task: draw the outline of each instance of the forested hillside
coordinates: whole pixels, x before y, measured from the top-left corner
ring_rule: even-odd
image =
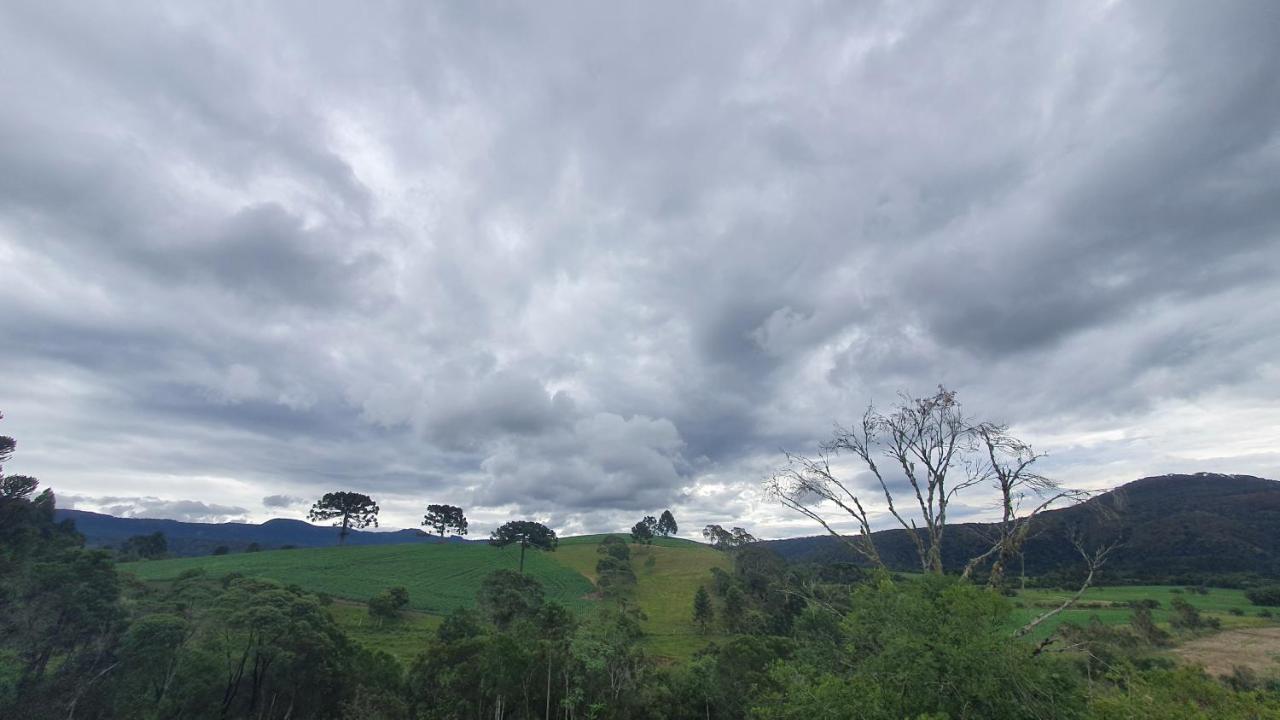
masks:
[[[1251,476],[1202,473],[1191,475],[1167,475],[1142,478],[1076,506],[1043,513],[1033,520],[1033,531],[1024,548],[1027,575],[1070,574],[1081,562],[1069,539],[1076,531],[1092,538],[1116,538],[1122,541],[1105,565],[1103,580],[1175,581],[1202,576],[1239,574],[1280,575],[1280,482]],[[767,545],[790,561],[861,561],[830,535],[770,541]],[[949,526],[943,560],[949,569],[961,568],[965,561],[989,547],[990,525],[970,523]],[[904,530],[888,530],[873,534],[877,548],[888,565],[896,570],[918,570],[920,563]]]

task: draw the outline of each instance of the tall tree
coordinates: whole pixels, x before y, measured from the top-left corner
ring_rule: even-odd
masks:
[[[714,618],[714,609],[709,594],[704,587],[700,586],[695,594],[693,602],[693,620],[699,627],[704,634],[707,628]]]
[[[766,482],[766,490],[782,504],[814,520],[874,565],[885,567],[872,538],[867,500],[830,468],[833,457],[852,454],[877,482],[884,506],[913,542],[922,571],[934,575],[943,574],[942,552],[948,509],[956,495],[979,484],[991,484],[1000,493],[1003,516],[989,550],[968,561],[963,573],[966,577],[985,562],[992,562],[991,582],[998,585],[1010,560],[1019,553],[1031,527],[1030,520],[1059,501],[1080,501],[1086,494],[1061,488],[1058,484],[1036,473],[1031,466],[1042,456],[1011,435],[1004,424],[976,421],[965,414],[955,392],[940,386],[934,395],[917,399],[903,394],[897,406],[885,415],[869,405],[858,428],[838,428],[815,457],[786,452],[786,464]],[[1018,631],[1020,636],[1077,601],[1117,543],[1088,550],[1082,540],[1073,542],[1089,570],[1080,591],[1060,607],[1040,615]],[[832,525],[841,514],[857,522],[858,534],[854,539],[840,533]],[[893,484],[907,487],[905,508],[895,503]]]
[[[757,538],[739,526],[728,530],[717,524],[711,524],[704,527],[702,535],[715,549],[726,551],[734,550],[757,542]]]
[[[351,529],[362,529],[370,526],[378,527],[377,517],[380,508],[368,495],[352,492],[333,492],[326,494],[313,505],[308,515],[309,520],[318,521],[338,520],[333,525],[341,528],[339,535],[339,544],[343,545]]]
[[[444,504],[429,504],[421,525],[429,527],[436,531],[440,537],[444,537],[446,531],[452,530],[456,535],[466,535],[468,530],[468,522],[461,507]]]
[[[678,533],[678,527],[675,518],[669,509],[663,511],[657,523],[656,527],[658,534],[667,537]]]
[[[636,543],[648,544],[652,542],[658,524],[656,519],[651,516],[646,516],[632,527],[631,532],[632,541]]]
[[[527,548],[532,547],[546,551],[554,551],[559,543],[554,531],[542,524],[534,521],[519,520],[506,523],[492,532],[488,543],[497,547],[505,547],[512,544],[518,543],[521,549],[519,570],[523,573],[525,554]]]

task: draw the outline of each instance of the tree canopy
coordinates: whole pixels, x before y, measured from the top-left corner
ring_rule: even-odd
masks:
[[[665,537],[675,535],[678,531],[678,527],[674,516],[669,509],[663,511],[657,522],[656,529],[656,533]]]
[[[445,504],[429,504],[423,519],[422,525],[433,529],[442,538],[448,530],[455,534],[465,536],[468,531],[468,522],[461,507]]]
[[[658,523],[656,519],[651,516],[646,516],[632,527],[631,532],[632,541],[636,543],[649,544],[653,540]]]
[[[333,525],[341,528],[339,535],[339,544],[343,544],[351,529],[362,529],[370,526],[377,527],[379,507],[371,497],[360,493],[340,491],[327,493],[315,503],[309,512],[308,518],[313,521],[321,521],[336,520]]]
[[[530,547],[547,551],[554,551],[558,543],[556,533],[544,525],[535,521],[519,520],[507,522],[492,532],[488,544],[498,547],[505,547],[512,544],[519,544],[521,550],[519,571],[523,574],[525,551]]]

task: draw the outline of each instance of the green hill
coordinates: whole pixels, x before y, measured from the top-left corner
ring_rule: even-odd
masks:
[[[519,548],[496,549],[481,542],[297,549],[128,563],[120,567],[146,581],[168,581],[191,569],[201,569],[214,577],[233,572],[269,578],[348,601],[363,602],[387,587],[402,586],[409,590],[411,609],[438,616],[472,604],[483,577],[498,568],[517,568]],[[699,634],[690,617],[693,599],[698,587],[711,581],[711,567],[730,567],[726,555],[698,542],[659,537],[651,546],[633,546],[632,565],[638,581],[629,599],[645,614],[644,628],[650,637],[650,650],[659,656],[684,657],[714,638]],[[542,582],[548,597],[582,612],[596,603],[594,582],[599,543],[606,535],[564,537],[554,553],[528,551],[525,570]],[[362,613],[348,606],[342,609],[344,623],[366,642],[382,645],[381,633],[360,626]],[[386,643],[399,642],[388,629]]]
[[[123,564],[122,568],[145,580],[170,580],[187,570],[199,568],[214,576],[232,572],[270,578],[315,592],[360,602],[389,587],[402,586],[409,590],[411,609],[443,615],[458,607],[470,606],[484,577],[498,568],[517,568],[519,549],[515,547],[500,549],[478,543],[450,543],[301,549],[153,561]],[[548,598],[576,608],[584,607],[595,587],[580,573],[540,552],[528,552],[525,570],[543,583]]]

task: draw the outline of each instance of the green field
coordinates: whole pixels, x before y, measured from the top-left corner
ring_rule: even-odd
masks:
[[[411,609],[442,616],[459,607],[470,606],[484,577],[498,568],[517,569],[519,560],[519,547],[497,548],[478,543],[443,543],[298,549],[130,563],[120,566],[144,580],[171,580],[186,570],[199,568],[216,577],[231,572],[274,579],[287,584],[295,584],[311,592],[326,593],[333,597],[362,602],[389,587],[402,586],[409,590]],[[584,607],[595,588],[584,576],[542,552],[529,551],[526,556],[526,571],[543,583],[547,597],[574,608]]]
[[[121,567],[147,581],[171,580],[186,570],[201,568],[214,578],[230,572],[271,578],[340,599],[330,609],[334,617],[355,640],[408,659],[423,647],[443,615],[458,607],[470,607],[484,577],[497,568],[517,568],[519,548],[497,549],[481,543],[451,543],[301,549],[128,563]],[[638,581],[629,598],[643,613],[650,652],[659,657],[685,658],[718,636],[700,634],[691,619],[692,601],[698,587],[710,583],[712,567],[730,568],[729,557],[701,543],[660,537],[650,546],[632,545],[632,566]],[[1043,623],[1030,638],[1043,639],[1064,621],[1085,624],[1095,617],[1105,624],[1128,624],[1132,611],[1125,603],[1147,599],[1161,603],[1152,613],[1157,622],[1167,627],[1174,597],[1180,597],[1221,622],[1224,629],[1270,624],[1239,590],[1212,588],[1204,595],[1168,586],[1091,587],[1078,605]],[[598,603],[593,584],[599,544],[605,535],[564,538],[555,553],[528,551],[525,570],[543,583],[547,597],[582,612]],[[411,611],[401,622],[379,625],[369,619],[362,602],[393,585],[409,589]],[[1068,598],[1068,591],[1028,589],[1010,600],[1015,606],[1010,628],[1018,627]]]
[[[298,549],[129,563],[120,567],[146,581],[174,580],[181,572],[198,568],[215,577],[232,572],[270,578],[347,601],[332,606],[333,615],[355,639],[405,658],[421,647],[441,616],[458,607],[471,606],[482,579],[496,568],[517,568],[519,548],[498,549],[479,543],[452,543]],[[710,581],[711,567],[730,567],[727,556],[701,543],[661,537],[650,546],[632,546],[632,563],[638,582],[629,599],[644,613],[650,651],[660,657],[685,657],[715,638],[699,634],[691,619],[693,597],[698,587]],[[548,597],[581,611],[594,605],[594,584],[598,545],[605,535],[564,538],[555,553],[528,551],[525,570],[543,583]],[[395,626],[377,626],[369,620],[361,603],[386,588],[401,585],[409,590],[411,608],[417,612]]]
[[[1140,600],[1155,600],[1161,604],[1151,612],[1155,621],[1166,628],[1172,615],[1171,604],[1174,598],[1180,597],[1198,609],[1204,616],[1219,618],[1224,629],[1269,624],[1268,620],[1257,616],[1258,608],[1245,599],[1243,590],[1208,588],[1208,594],[1202,595],[1171,586],[1118,586],[1089,588],[1078,604],[1043,623],[1033,635],[1033,639],[1042,639],[1065,621],[1083,625],[1096,616],[1103,624],[1116,625],[1128,623],[1133,610],[1125,605],[1129,602]],[[1029,589],[1020,592],[1013,600],[1015,607],[1013,619],[1018,627],[1050,609],[1056,607],[1074,593],[1060,590]],[[1232,608],[1241,611],[1241,615],[1231,615]]]

